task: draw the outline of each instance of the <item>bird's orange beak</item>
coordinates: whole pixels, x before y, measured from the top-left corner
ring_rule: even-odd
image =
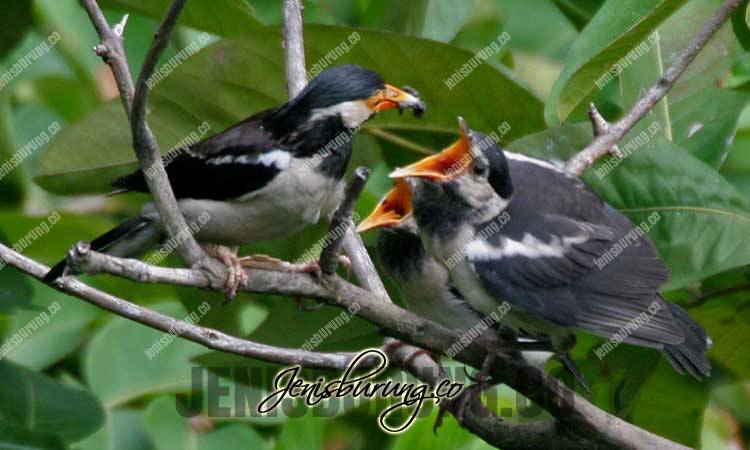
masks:
[[[471,144],[469,135],[470,131],[466,123],[463,118],[459,117],[459,122],[461,133],[460,139],[436,155],[430,156],[408,166],[394,170],[389,176],[393,178],[419,177],[435,181],[442,181],[454,179],[462,173],[471,164],[473,157],[471,150]]]
[[[368,217],[361,222],[356,231],[360,233],[371,229],[396,225],[402,222],[412,214],[412,194],[410,189],[404,179],[397,179],[393,187],[385,196]]]
[[[390,109],[397,108],[401,111],[408,109],[412,109],[417,117],[426,110],[426,105],[419,97],[416,91],[408,88],[400,89],[385,83],[385,88],[378,91],[373,96],[366,100],[367,106],[373,111],[378,112]]]

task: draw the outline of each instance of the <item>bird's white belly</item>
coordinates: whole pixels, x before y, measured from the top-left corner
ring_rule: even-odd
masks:
[[[191,228],[198,231],[194,234],[199,241],[226,244],[242,244],[274,239],[292,233],[317,222],[331,201],[330,195],[336,191],[336,181],[329,179],[314,171],[308,173],[292,170],[286,170],[275,177],[269,184],[254,192],[233,201],[223,201],[183,199],[178,202],[179,206]],[[148,205],[143,215],[152,216],[155,212],[148,214]],[[191,222],[200,226],[193,227]]]

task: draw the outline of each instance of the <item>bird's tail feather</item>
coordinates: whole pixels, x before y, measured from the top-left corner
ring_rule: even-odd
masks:
[[[139,256],[161,240],[161,233],[152,220],[140,216],[129,220],[108,231],[94,240],[90,244],[92,250],[122,257],[132,257]],[[66,274],[68,266],[65,258],[54,266],[44,277],[44,281],[49,283]]]
[[[699,380],[703,377],[709,377],[711,370],[710,364],[705,353],[712,343],[710,339],[703,328],[693,320],[687,312],[681,307],[675,304],[669,303],[672,314],[685,334],[685,342],[678,344],[665,344],[663,352],[669,362],[678,372],[683,373],[687,372]]]

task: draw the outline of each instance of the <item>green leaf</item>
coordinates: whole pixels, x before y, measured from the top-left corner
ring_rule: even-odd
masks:
[[[326,421],[318,417],[314,417],[309,409],[304,416],[290,420],[282,429],[282,431],[278,438],[278,443],[275,450],[323,450],[324,436],[324,430]]]
[[[456,34],[468,18],[479,0],[472,0],[457,2],[450,0],[391,0],[388,10],[389,14],[386,23],[386,28],[401,33],[445,42],[449,42]]]
[[[9,93],[0,91],[0,165],[11,159],[17,151],[14,124],[12,118],[12,110]],[[3,192],[0,196],[0,206],[11,207],[20,204],[23,198],[25,177],[23,167],[19,166],[14,169],[0,178],[0,188]]]
[[[731,18],[732,27],[735,35],[745,50],[750,50],[750,28],[748,28],[748,14],[750,13],[748,1],[747,0],[743,0],[737,9],[732,13]]]
[[[593,17],[604,2],[604,0],[554,0],[554,2],[565,15],[579,30],[584,28]]]
[[[204,30],[220,36],[234,36],[256,32],[262,27],[261,23],[256,19],[250,6],[243,0],[190,0],[179,17],[179,24],[189,26],[200,30]],[[127,12],[140,14],[161,20],[171,0],[105,0],[101,2],[103,7],[118,9]]]
[[[0,422],[0,448],[12,450],[65,450],[65,446],[61,440],[56,436],[48,433],[30,431],[26,429]]]
[[[183,392],[190,388],[191,378],[191,358],[205,352],[205,347],[119,317],[111,320],[95,334],[83,355],[83,372],[87,383],[107,407],[117,406],[150,393]],[[152,306],[156,310],[183,320],[188,314],[178,303],[172,302]],[[150,359],[147,355],[146,351],[152,348],[164,348]]]
[[[19,428],[30,432],[56,436],[67,443],[74,442],[94,432],[101,426],[103,419],[103,412],[98,400],[88,392],[63,385],[44,375],[29,370],[0,359],[0,377],[3,381],[0,385],[0,422],[3,426]]]
[[[22,39],[25,35],[27,31],[33,24],[32,5],[30,0],[17,0],[12,2],[6,2],[0,10],[0,61],[5,57],[7,53],[15,47]],[[14,63],[10,61],[10,66]]]
[[[457,134],[456,115],[460,112],[475,128],[490,132],[506,121],[512,125],[508,138],[515,138],[543,129],[542,106],[538,99],[514,81],[513,76],[501,67],[486,63],[479,66],[454,89],[448,90],[442,80],[472,57],[470,52],[446,44],[372,31],[357,30],[361,40],[349,52],[337,60],[336,64],[357,63],[378,71],[387,82],[396,85],[408,84],[418,89],[431,109],[422,120],[387,112],[365,125],[363,132],[376,128],[398,134],[405,131],[414,131],[428,135],[439,133],[450,136]],[[260,110],[285,102],[283,65],[281,61],[280,36],[276,31],[268,30],[240,39],[221,41],[196,54],[179,67],[155,89],[149,109],[149,122],[164,152],[192,132],[204,121],[211,124],[211,135]],[[121,104],[113,102],[97,110],[85,119],[65,129],[43,155],[36,181],[47,190],[65,194],[106,191],[112,178],[134,168],[129,129]],[[311,67],[333,48],[347,40],[354,30],[339,27],[309,26],[305,31],[308,61]],[[186,92],[204,93],[200,95],[185,95]],[[400,62],[394,65],[394,56]]]
[[[101,310],[80,300],[62,294],[41,283],[33,283],[33,294],[28,296],[32,301],[31,308],[18,312],[12,316],[6,338],[16,335],[24,337],[7,356],[9,360],[35,370],[42,370],[59,361],[76,350],[83,340],[92,321],[100,316]]]
[[[106,421],[105,426],[101,428],[98,432],[78,443],[75,447],[76,450],[156,450],[145,429],[143,422],[142,411],[133,409],[114,409],[107,412]]]
[[[674,370],[659,351],[625,344],[619,345],[600,360],[595,353],[601,343],[599,339],[585,339],[587,348],[575,348],[574,353],[583,357],[575,359],[576,365],[583,371],[592,390],[591,399],[597,406],[634,424],[656,434],[692,447],[699,443],[704,410],[708,403],[708,387],[705,381],[699,382],[688,375],[681,375]],[[552,373],[557,376],[570,377],[560,368]],[[676,398],[680,399],[678,409],[674,403]]]
[[[575,110],[583,111],[582,105],[587,105],[599,91],[597,81],[611,69],[613,65],[644,41],[648,45],[647,37],[665,19],[683,4],[686,0],[619,0],[606,2],[581,32],[571,48],[564,69],[554,86],[545,110],[545,117],[550,125],[557,124],[567,119]]]
[[[176,398],[168,396],[161,396],[150,402],[145,411],[143,419],[147,430],[157,450],[171,450],[175,449],[194,450],[220,450],[236,448],[246,448],[256,450],[268,450],[272,448],[271,444],[257,432],[247,425],[239,424],[233,424],[221,427],[208,432],[198,432],[191,427],[189,420],[179,415],[176,409]]]
[[[750,216],[746,201],[731,184],[714,170],[676,146],[657,137],[627,135],[620,148],[631,149],[632,154],[622,161],[610,173],[604,170],[610,160],[604,160],[589,170],[585,178],[606,201],[623,212],[636,224],[647,221],[650,215],[657,213],[660,218],[648,233],[673,274],[664,289],[672,289],[693,284],[711,275],[750,263],[750,242],[745,238],[750,232]],[[518,140],[510,145],[509,150],[549,159],[566,160],[591,140],[590,124],[582,124],[554,129]]]
[[[750,355],[744,350],[750,331],[750,303],[746,292],[725,295],[708,301],[703,305],[697,308],[690,308],[690,312],[706,329],[714,344],[709,353],[712,359],[716,361],[735,375],[740,380],[750,380]]]
[[[433,407],[433,412],[430,416],[417,418],[407,431],[398,435],[392,450],[409,450],[419,448],[428,448],[432,450],[490,450],[495,448],[460,426],[453,416],[448,415],[436,434],[432,430],[437,414],[437,407]]]

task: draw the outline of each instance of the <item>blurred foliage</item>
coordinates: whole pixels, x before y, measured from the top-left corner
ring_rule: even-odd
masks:
[[[390,84],[415,86],[430,106],[423,120],[387,113],[368,123],[356,139],[352,167],[365,164],[375,171],[356,209],[364,215],[390,186],[389,170],[448,144],[456,135],[455,115],[463,115],[474,128],[490,133],[506,122],[512,127],[502,140],[511,150],[562,162],[593,138],[584,112],[593,100],[609,120],[616,120],[658,78],[719,4],[717,0],[307,0],[305,6],[307,66],[324,65],[326,53],[346,42],[334,64],[354,62],[377,70]],[[601,361],[592,352],[601,340],[581,334],[573,355],[592,386],[591,400],[601,407],[655,433],[704,449],[747,448],[750,433],[750,354],[744,345],[750,336],[750,115],[747,105],[750,76],[748,4],[746,0],[669,93],[621,143],[640,142],[632,155],[603,177],[608,161],[600,162],[584,176],[603,198],[638,223],[657,211],[661,218],[649,233],[672,272],[666,296],[683,304],[713,338],[714,377],[701,383],[675,373],[656,351],[622,345]],[[269,390],[273,365],[217,353],[178,338],[151,360],[143,351],[165,335],[62,295],[6,267],[0,269],[0,337],[6,342],[55,304],[56,313],[0,360],[0,448],[105,450],[218,449],[483,449],[489,447],[449,418],[436,437],[431,432],[434,411],[399,437],[379,432],[374,412],[383,402],[347,407],[325,420],[309,411],[301,417],[185,417],[178,414],[180,395],[190,392],[193,367],[227,390],[219,405],[231,408],[240,394],[256,401]],[[13,0],[0,7],[0,164],[10,161],[29,143],[38,142],[19,166],[0,177],[0,241],[9,245],[24,243],[22,253],[49,265],[62,257],[71,243],[98,235],[140,208],[148,196],[103,198],[113,178],[135,167],[128,127],[109,71],[91,51],[98,38],[77,0]],[[165,152],[205,121],[214,133],[255,112],[285,101],[279,0],[190,0],[162,62],[200,41],[200,49],[158,84],[150,100],[148,120]],[[89,283],[181,319],[206,302],[212,306],[200,323],[268,343],[296,348],[341,311],[332,307],[304,313],[289,299],[247,295],[223,308],[221,295],[181,288],[141,285],[101,276],[84,278]],[[111,24],[130,14],[124,40],[132,72],[137,73],[168,0],[101,0]],[[377,344],[381,338],[374,327],[356,317],[322,343],[321,350],[352,350]],[[326,232],[323,223],[290,237],[242,248],[294,260]],[[511,39],[452,89],[444,81],[505,32]],[[515,393],[502,386],[485,396],[517,414]],[[55,211],[62,219],[41,236],[28,236]],[[263,381],[237,378],[237,374],[267,371]],[[49,139],[38,139],[55,122],[63,129]],[[570,382],[557,363],[550,363],[552,373]],[[54,34],[62,39],[46,47]]]

